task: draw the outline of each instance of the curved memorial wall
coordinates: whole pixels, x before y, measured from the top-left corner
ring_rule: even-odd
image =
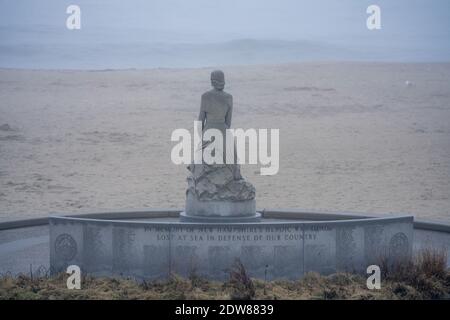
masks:
[[[409,258],[412,254],[413,232],[413,216],[404,216],[373,218],[351,218],[344,220],[307,221],[294,218],[295,214],[271,214],[278,219],[265,218],[256,223],[189,223],[181,222],[162,213],[156,218],[133,220],[110,220],[90,218],[62,217],[50,217],[50,265],[53,272],[64,271],[68,265],[78,265],[85,273],[101,276],[128,276],[138,279],[159,279],[166,278],[172,273],[187,277],[194,274],[212,279],[222,280],[228,278],[229,269],[237,258],[241,260],[251,277],[273,279],[296,279],[311,271],[328,274],[340,271],[364,272],[369,265],[380,263],[382,258],[392,261]]]

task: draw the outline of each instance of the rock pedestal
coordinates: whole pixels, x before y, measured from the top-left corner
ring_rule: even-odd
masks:
[[[188,179],[188,186],[186,194],[186,204],[185,211],[180,214],[181,221],[188,222],[252,222],[259,221],[261,215],[256,213],[255,204],[255,187],[240,176],[240,170],[238,165],[223,164],[223,165],[192,164],[188,168],[191,173]]]

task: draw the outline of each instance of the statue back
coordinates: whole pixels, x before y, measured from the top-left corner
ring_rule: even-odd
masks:
[[[227,117],[229,117],[229,121],[231,121],[232,100],[232,96],[226,92],[213,89],[203,94],[201,100],[201,111],[206,113],[206,125],[204,128],[204,130],[211,128],[216,128],[220,130],[224,129],[223,125],[227,125]]]

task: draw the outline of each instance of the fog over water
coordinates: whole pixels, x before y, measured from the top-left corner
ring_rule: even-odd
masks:
[[[340,0],[301,1],[297,0],[130,0],[70,0],[0,0],[0,67],[17,68],[66,68],[85,69],[175,67],[191,67],[236,64],[255,64],[309,61],[334,61],[339,60],[422,62],[450,61],[450,1],[446,0]],[[377,4],[381,9],[382,30],[370,31],[366,28],[367,6]],[[81,30],[68,30],[65,25],[67,16],[66,9],[72,3],[81,7]]]

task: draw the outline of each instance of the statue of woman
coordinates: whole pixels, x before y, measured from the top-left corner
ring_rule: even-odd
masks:
[[[201,98],[201,104],[199,116],[199,120],[202,124],[202,133],[209,129],[217,129],[222,133],[223,141],[223,146],[222,150],[224,159],[223,164],[192,164],[187,167],[191,174],[188,178],[187,198],[193,201],[206,201],[210,200],[229,201],[254,201],[255,195],[255,190],[253,185],[243,179],[240,173],[240,169],[235,157],[233,163],[226,163],[225,159],[226,133],[226,129],[230,129],[233,107],[233,100],[232,96],[224,91],[225,82],[224,73],[219,70],[211,72],[211,84],[213,89],[203,94]],[[213,141],[204,139],[201,148],[208,146]]]
[[[201,98],[201,105],[199,117],[199,121],[201,121],[203,126],[203,131],[212,128],[220,130],[225,138],[225,130],[231,127],[231,121],[233,105],[233,100],[232,96],[223,90],[225,85],[224,74],[221,70],[216,70],[211,73],[211,84],[213,89],[203,94]]]
[[[233,97],[223,90],[225,85],[224,74],[221,70],[216,70],[211,73],[211,84],[213,89],[203,94],[201,98],[201,105],[198,119],[202,125],[202,134],[209,129],[216,129],[220,131],[222,135],[223,142],[222,147],[216,144],[213,153],[218,152],[222,153],[223,163],[231,163],[226,161],[226,129],[231,128],[231,122],[233,106]],[[240,174],[239,165],[230,166],[233,170],[234,175],[237,180],[241,178]],[[203,138],[203,142],[201,147],[203,150],[214,140],[207,140]],[[234,159],[233,164],[237,164],[236,150],[234,150]],[[232,143],[234,149],[234,140]]]

